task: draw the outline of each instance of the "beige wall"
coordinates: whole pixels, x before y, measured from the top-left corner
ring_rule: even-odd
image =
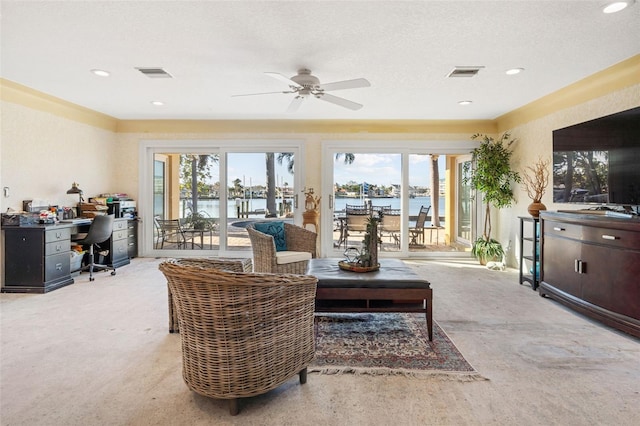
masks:
[[[10,197],[0,199],[0,207],[3,212],[9,208],[20,210],[24,199],[44,199],[55,205],[76,205],[79,196],[65,194],[75,180],[87,197],[116,190],[117,175],[113,172],[119,156],[115,148],[116,135],[112,132],[12,103],[2,102],[1,107],[2,131],[2,155],[1,159],[2,175],[2,186],[10,187]]]
[[[0,105],[1,136],[0,163],[0,187],[9,187],[10,197],[0,196],[0,211],[5,212],[9,209],[22,210],[22,200],[33,199],[47,200],[51,205],[76,206],[79,196],[65,194],[73,182],[77,182],[87,197],[119,190],[118,175],[114,173],[119,158],[116,148],[116,136],[114,132],[82,123],[18,104],[2,101]],[[4,235],[0,235],[0,255],[3,260]]]

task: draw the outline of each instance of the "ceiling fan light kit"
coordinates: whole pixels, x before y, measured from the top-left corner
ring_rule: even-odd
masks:
[[[363,105],[325,92],[330,91],[369,87],[372,86],[367,79],[361,78],[334,82],[325,84],[321,84],[319,78],[311,74],[311,70],[304,68],[298,70],[298,74],[290,78],[276,72],[266,72],[266,74],[288,85],[291,90],[276,92],[268,92],[248,94],[234,95],[232,96],[248,96],[279,93],[290,94],[296,94],[286,111],[289,113],[296,112],[304,100],[310,96],[348,109],[355,110],[361,109]]]

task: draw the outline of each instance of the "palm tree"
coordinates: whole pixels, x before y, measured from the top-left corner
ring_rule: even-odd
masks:
[[[244,192],[244,188],[241,183],[243,182],[238,178],[236,178],[233,182],[233,188],[234,196],[237,197],[241,194],[245,193]]]
[[[181,168],[181,172],[185,188],[191,190],[191,209],[193,213],[198,211],[197,203],[198,204],[199,187],[203,186],[205,178],[210,178],[211,176],[210,170],[211,166],[211,163],[217,163],[219,159],[217,154],[211,155],[188,154],[180,156]]]
[[[342,156],[344,156],[344,164],[352,164],[355,160],[355,154],[351,153],[336,153],[335,156],[335,161],[339,161]]]
[[[431,185],[432,189],[431,193],[432,215],[432,225],[436,227],[440,227],[439,214],[439,174],[438,161],[439,155],[431,154]]]
[[[266,213],[266,217],[276,217],[276,211],[275,188],[276,184],[275,173],[275,156],[273,152],[267,152],[266,155],[266,176],[267,184]]]
[[[294,167],[295,163],[294,158],[294,153],[279,153],[277,158],[278,164],[282,165],[285,158],[288,162],[287,166],[287,170],[292,174],[294,173]],[[355,159],[355,155],[352,153],[336,153],[335,158],[338,162],[343,155],[345,164],[352,164]]]
[[[294,174],[294,154],[292,153],[279,153],[277,158],[278,164],[282,165],[284,160],[286,159],[288,161],[287,165],[287,169],[290,174]]]

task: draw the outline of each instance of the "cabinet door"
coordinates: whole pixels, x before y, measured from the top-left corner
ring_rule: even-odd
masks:
[[[617,285],[612,282],[613,276],[611,272],[616,270],[617,259],[621,254],[618,250],[608,247],[589,244],[583,244],[581,255],[582,265],[582,299],[590,303],[608,310],[612,310],[613,304],[616,297],[611,291]]]
[[[587,265],[586,274],[583,274],[583,297],[586,301],[610,311],[640,320],[640,252],[616,249],[604,246],[588,246],[583,249],[583,257],[589,260]]]
[[[546,233],[542,247],[544,260],[543,277],[543,281],[567,293],[579,298],[582,296],[581,283],[581,274],[576,273],[575,261],[580,258],[581,248],[581,243],[573,240],[561,238]]]
[[[44,266],[44,235],[42,232],[29,230],[12,229],[5,231],[5,244],[4,248],[5,262],[5,286],[43,286]]]

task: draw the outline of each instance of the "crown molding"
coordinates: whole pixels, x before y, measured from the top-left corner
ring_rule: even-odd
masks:
[[[57,116],[92,126],[110,131],[115,132],[117,128],[117,119],[112,117],[61,99],[38,91],[6,79],[0,78],[0,100],[25,106],[37,110],[53,114]]]
[[[345,133],[394,134],[455,133],[495,133],[496,129],[495,123],[491,120],[121,120],[118,124],[117,133],[180,133],[184,134],[205,133],[289,133],[304,134],[317,133],[331,134]]]

